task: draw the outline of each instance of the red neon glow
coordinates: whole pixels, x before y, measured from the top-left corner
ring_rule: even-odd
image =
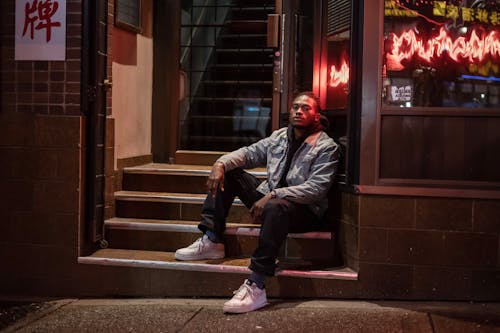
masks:
[[[330,76],[329,85],[332,87],[337,87],[343,84],[347,84],[349,80],[349,68],[346,61],[344,59],[338,71],[335,65],[332,65],[330,69]]]
[[[459,37],[453,40],[444,28],[441,28],[439,35],[426,41],[422,38],[417,36],[413,30],[406,31],[399,36],[393,33],[389,38],[392,42],[392,49],[387,55],[388,67],[393,70],[400,70],[404,68],[402,61],[416,56],[429,63],[434,59],[441,56],[446,52],[449,57],[458,63],[461,60],[467,60],[471,63],[480,62],[485,59],[488,55],[495,57],[500,57],[500,33],[497,31],[492,31],[487,34],[478,33],[473,29],[469,38],[463,37]]]

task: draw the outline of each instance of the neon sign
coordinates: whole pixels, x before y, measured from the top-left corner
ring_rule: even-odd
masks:
[[[335,65],[332,65],[330,69],[330,75],[329,86],[332,87],[338,87],[338,86],[347,84],[349,80],[349,66],[348,66],[346,61],[344,59],[338,71]]]
[[[467,7],[460,1],[461,5],[452,4],[447,1],[415,0],[411,3],[407,0],[386,0],[384,10],[385,16],[402,17],[420,17],[432,23],[439,25],[443,25],[444,23],[436,21],[429,17],[430,15],[426,16],[421,13],[428,12],[432,12],[432,16],[439,20],[443,19],[460,20],[464,22],[477,22],[494,25],[500,25],[500,12],[494,9],[488,9],[481,6],[471,5],[477,8]],[[408,7],[413,7],[413,9]]]
[[[500,33],[497,31],[492,31],[488,33],[479,33],[474,29],[468,38],[462,36],[453,40],[445,29],[441,28],[438,36],[431,38],[426,41],[422,38],[417,36],[413,30],[409,30],[404,32],[399,36],[391,32],[389,39],[392,43],[392,49],[387,54],[387,66],[392,70],[400,70],[404,68],[401,62],[412,58],[415,56],[429,63],[434,59],[446,54],[452,59],[457,62],[461,60],[468,60],[470,63],[483,61],[487,56],[500,57]]]

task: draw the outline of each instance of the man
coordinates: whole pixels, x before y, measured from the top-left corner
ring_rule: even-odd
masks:
[[[255,222],[261,224],[258,246],[251,258],[250,270],[253,272],[235,293],[232,299],[224,304],[224,312],[241,313],[255,310],[267,304],[264,280],[266,275],[273,276],[275,272],[276,260],[280,248],[289,232],[308,232],[321,226],[322,217],[327,207],[326,195],[334,177],[338,161],[338,145],[324,132],[317,97],[311,92],[302,92],[295,97],[289,113],[289,126],[275,131],[269,136],[247,147],[241,148],[221,157],[214,163],[207,182],[209,192],[202,209],[199,229],[205,234],[190,246],[177,250],[175,256],[177,260],[221,259],[225,256],[223,238],[225,227],[225,219],[236,195],[246,206]],[[253,176],[241,169],[260,167],[267,166],[267,180],[261,183]]]

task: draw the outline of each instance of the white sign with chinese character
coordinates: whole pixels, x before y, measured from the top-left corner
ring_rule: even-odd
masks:
[[[65,60],[66,50],[66,0],[16,0],[16,25],[15,48],[15,60]]]

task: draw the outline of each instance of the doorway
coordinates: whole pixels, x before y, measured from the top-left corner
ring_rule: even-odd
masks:
[[[288,105],[294,93],[305,90],[313,90],[313,68],[315,41],[320,36],[315,23],[321,13],[318,2],[298,0],[183,0],[176,3],[172,1],[157,1],[155,6],[155,44],[153,110],[153,158],[155,162],[173,162],[178,151],[226,152],[251,144],[268,135],[273,130],[287,125]],[[176,17],[166,23],[165,16]]]

